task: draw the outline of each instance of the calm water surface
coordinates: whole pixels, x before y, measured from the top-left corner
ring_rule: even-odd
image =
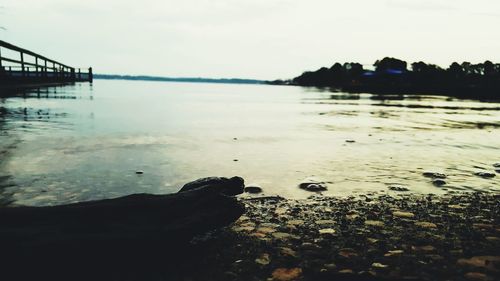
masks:
[[[162,194],[176,192],[183,183],[202,177],[241,175],[248,182],[263,186],[265,193],[297,198],[311,195],[296,186],[308,177],[327,182],[329,189],[325,194],[338,195],[372,192],[387,192],[389,185],[400,184],[417,193],[436,193],[473,190],[500,191],[500,170],[495,178],[486,179],[473,175],[479,171],[495,172],[494,163],[500,162],[500,103],[490,103],[433,96],[406,97],[402,96],[383,97],[366,94],[354,95],[294,87],[258,85],[236,85],[96,80],[93,85],[79,84],[0,98],[0,204],[46,205],[112,197],[141,192]],[[448,175],[446,187],[436,187],[421,174],[425,171],[443,172]],[[137,170],[145,171],[143,175],[136,175]]]

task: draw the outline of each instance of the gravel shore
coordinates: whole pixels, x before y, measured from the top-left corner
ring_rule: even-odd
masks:
[[[185,280],[274,280],[282,281],[287,280],[500,280],[500,195],[485,193],[465,193],[442,196],[431,196],[408,195],[394,196],[373,194],[359,197],[342,198],[314,196],[304,200],[292,200],[274,197],[243,199],[247,210],[246,214],[230,227],[196,243],[205,245],[205,255],[199,263],[196,271],[190,278],[183,274]]]

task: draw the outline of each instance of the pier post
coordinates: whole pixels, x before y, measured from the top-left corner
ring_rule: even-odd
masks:
[[[23,52],[20,52],[21,67],[22,71],[22,75],[24,78],[25,74],[25,70],[24,61],[24,57]]]
[[[35,69],[35,77],[38,77],[39,76],[38,67],[38,57],[35,57],[35,66],[36,64]]]
[[[89,67],[89,74],[88,79],[90,83],[91,81],[92,83],[93,79],[92,67]]]

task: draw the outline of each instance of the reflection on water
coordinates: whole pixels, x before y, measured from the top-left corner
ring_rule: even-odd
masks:
[[[479,171],[495,172],[494,163],[500,162],[500,133],[500,103],[488,103],[434,96],[377,96],[366,94],[335,93],[292,87],[257,85],[231,85],[97,80],[94,85],[82,84],[24,92],[0,94],[0,204],[10,203],[35,205],[54,204],[113,197],[137,192],[166,193],[176,192],[183,183],[201,177],[217,175],[227,176],[241,175],[250,183],[260,184],[267,194],[277,194],[290,197],[304,197],[311,195],[296,186],[306,178],[316,178],[328,184],[327,194],[340,195],[369,192],[387,192],[390,185],[402,185],[417,193],[440,193],[465,190],[488,190],[499,191],[500,175],[487,180],[473,174]],[[433,186],[430,179],[422,176],[423,171],[443,172],[448,175],[445,187]],[[136,175],[136,170],[144,170],[144,175]]]

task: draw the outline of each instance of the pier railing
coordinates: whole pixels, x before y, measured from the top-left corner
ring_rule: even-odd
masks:
[[[41,83],[55,83],[78,82],[92,82],[93,79],[92,68],[84,69],[71,67],[33,52],[13,45],[4,41],[0,40],[0,81],[20,84]],[[10,56],[5,56],[5,52],[9,52]]]

